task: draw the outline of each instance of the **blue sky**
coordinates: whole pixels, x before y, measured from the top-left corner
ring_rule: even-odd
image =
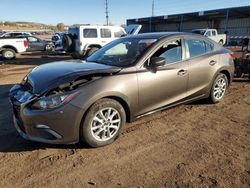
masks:
[[[89,23],[94,24],[105,24],[105,0],[0,0],[0,21],[29,21],[50,24],[56,24],[60,22],[67,24],[85,24]],[[155,16],[162,15],[167,15],[179,13],[198,11],[216,9],[228,7],[241,6],[250,5],[250,0],[155,0]],[[109,4],[110,20],[111,23],[120,25],[126,23],[126,19],[131,18],[146,17],[151,16],[151,10],[152,0],[108,0]]]

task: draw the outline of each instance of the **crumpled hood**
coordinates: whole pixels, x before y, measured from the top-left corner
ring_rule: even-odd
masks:
[[[32,92],[35,94],[43,94],[43,93],[55,88],[61,84],[70,82],[82,76],[98,73],[114,73],[118,72],[122,69],[118,67],[117,67],[100,64],[78,60],[72,60],[68,61],[63,61],[45,64],[37,67],[32,70],[27,76],[28,81],[29,81],[32,86],[33,90]]]

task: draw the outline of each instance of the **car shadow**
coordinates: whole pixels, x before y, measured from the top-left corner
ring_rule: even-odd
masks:
[[[90,148],[86,145],[82,143],[75,144],[71,145],[57,145],[45,144],[36,142],[28,141],[22,138],[15,129],[14,127],[13,120],[13,113],[11,104],[8,98],[8,94],[10,89],[13,85],[14,84],[7,84],[5,85],[0,85],[0,152],[18,152],[31,151],[41,149],[53,148],[62,149],[74,149],[83,148],[87,149]]]
[[[31,52],[33,53],[29,53],[17,54],[19,55],[15,58],[17,59],[7,60],[0,56],[0,66],[1,64],[8,65],[39,65],[52,62],[60,61],[65,60],[69,60],[73,58],[67,54],[57,54],[50,52]]]
[[[242,78],[235,78],[234,77],[233,82],[240,83],[245,82],[246,83],[250,83],[250,79],[246,78],[248,77],[244,77]]]

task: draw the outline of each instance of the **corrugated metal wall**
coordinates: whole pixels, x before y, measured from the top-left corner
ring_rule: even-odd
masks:
[[[229,36],[250,36],[250,18],[246,18],[238,19],[229,18],[227,26],[227,31]],[[216,20],[216,25],[213,21],[183,22],[182,29],[182,31],[187,32],[191,31],[193,29],[209,28],[213,28],[218,29],[219,34],[220,33],[224,33],[225,31],[225,22],[224,18],[223,20]],[[179,31],[179,29],[180,25],[178,24],[168,23],[167,20],[161,23],[151,25],[151,31],[155,32],[166,31]],[[150,30],[150,23],[146,24],[144,23],[142,28],[142,32],[149,32]]]

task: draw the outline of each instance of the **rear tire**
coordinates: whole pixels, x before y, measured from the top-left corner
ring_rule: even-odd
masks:
[[[8,49],[4,49],[2,52],[3,59],[4,58],[10,60],[10,59],[14,59],[16,56],[16,52],[12,49],[6,48]]]
[[[222,101],[226,92],[226,91],[228,87],[228,80],[226,75],[222,73],[220,73],[215,79],[211,89],[210,94],[209,100],[213,103],[218,103]]]
[[[223,40],[220,40],[219,43],[221,45],[223,45]]]
[[[118,137],[119,136],[126,121],[126,115],[124,109],[120,103],[112,99],[105,98],[99,100],[95,103],[92,106],[88,111],[83,123],[81,127],[80,134],[82,140],[87,144],[92,147],[99,147],[104,146],[110,144],[115,141]]]

